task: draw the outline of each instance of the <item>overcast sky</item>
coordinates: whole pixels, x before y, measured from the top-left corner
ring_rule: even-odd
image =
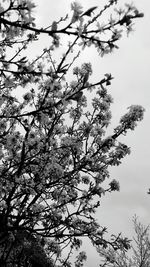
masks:
[[[98,211],[97,216],[100,223],[108,228],[109,232],[116,233],[122,232],[131,238],[133,225],[132,218],[135,213],[139,217],[140,221],[146,225],[150,223],[150,195],[146,194],[150,185],[150,166],[149,162],[150,158],[150,72],[149,74],[150,66],[150,0],[134,0],[133,3],[145,14],[144,18],[136,20],[134,28],[136,30],[127,37],[123,38],[119,43],[119,50],[116,50],[114,53],[102,58],[93,50],[89,48],[88,52],[84,52],[83,62],[88,60],[92,62],[93,66],[93,80],[101,79],[100,75],[107,73],[111,73],[115,77],[109,90],[115,100],[112,109],[113,114],[112,125],[115,127],[121,116],[127,111],[126,108],[132,104],[141,104],[146,110],[144,120],[138,126],[135,131],[130,133],[124,138],[124,142],[131,147],[132,154],[124,159],[122,165],[118,167],[114,167],[110,170],[112,178],[120,180],[120,192],[115,192],[106,196],[102,199],[102,204]],[[38,23],[45,26],[61,16],[65,15],[69,8],[72,1],[68,0],[36,0],[38,7],[36,15]],[[103,5],[104,0],[81,0],[80,2],[85,9],[95,6]],[[95,253],[89,253],[89,258],[88,267],[92,263],[95,256]],[[128,1],[120,0],[120,5]]]

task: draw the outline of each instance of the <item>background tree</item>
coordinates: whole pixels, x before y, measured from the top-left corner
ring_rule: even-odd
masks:
[[[135,267],[146,267],[150,266],[150,247],[149,230],[149,226],[145,227],[142,223],[140,223],[137,217],[134,217],[133,221],[134,225],[134,228],[135,236],[130,244],[131,248],[128,253],[124,246],[120,247],[120,250],[116,251],[111,247],[105,250],[101,248],[99,248],[99,253],[103,260],[102,259],[103,263],[99,265],[101,266],[116,267]]]
[[[74,65],[82,50],[93,45],[101,56],[110,53],[115,49],[124,29],[128,32],[132,29],[132,21],[136,18],[144,16],[132,5],[126,5],[122,10],[117,6],[117,0],[110,0],[101,10],[97,7],[90,7],[85,12],[79,3],[75,2],[71,4],[72,14],[61,17],[58,21],[54,21],[45,28],[36,28],[35,19],[32,15],[32,10],[35,6],[31,0],[5,0],[0,5],[0,24],[1,28],[0,55],[0,71],[1,75],[0,86],[0,236],[0,266],[72,266],[70,259],[74,250],[80,249],[83,238],[88,237],[95,248],[111,246],[117,250],[121,246],[128,247],[128,240],[119,236],[107,241],[105,237],[106,228],[100,226],[96,220],[94,215],[100,204],[101,197],[107,192],[119,191],[119,183],[113,178],[107,187],[102,187],[102,183],[109,177],[108,167],[120,164],[122,159],[130,152],[130,148],[117,140],[120,135],[126,135],[128,130],[134,130],[137,122],[142,120],[144,109],[138,105],[133,105],[128,108],[128,112],[120,119],[120,123],[109,137],[106,131],[111,119],[110,106],[113,98],[107,93],[107,88],[111,83],[112,78],[111,74],[106,74],[99,80],[91,82],[92,68],[91,63],[83,63],[79,68]],[[29,51],[37,41],[42,45],[41,38],[43,34],[48,36],[50,44],[48,48],[43,47],[41,53],[34,59]],[[86,254],[80,250],[75,262],[75,266],[81,266],[86,258]],[[63,53],[58,50],[63,42],[63,35],[68,41]],[[103,21],[103,17],[108,10],[112,11],[107,21]],[[56,56],[62,53],[59,60]]]

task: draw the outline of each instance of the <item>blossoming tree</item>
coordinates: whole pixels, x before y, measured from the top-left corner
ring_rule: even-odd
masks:
[[[81,5],[76,2],[71,3],[71,16],[67,15],[55,21],[46,27],[36,27],[32,11],[35,6],[31,0],[3,0],[0,4],[0,139],[0,266],[72,266],[71,256],[74,250],[79,250],[75,263],[76,267],[81,266],[86,258],[86,254],[80,250],[82,244],[82,238],[88,238],[96,249],[101,247],[105,248],[109,245],[118,250],[122,244],[128,248],[128,240],[116,236],[110,241],[105,238],[106,228],[101,227],[94,216],[102,198],[105,194],[119,189],[119,183],[113,179],[108,184],[107,188],[102,186],[105,179],[109,177],[108,167],[120,164],[123,157],[130,153],[130,149],[124,144],[117,140],[120,135],[126,135],[128,130],[134,130],[137,122],[142,120],[144,109],[138,105],[130,106],[127,113],[120,119],[120,123],[111,135],[107,135],[107,128],[111,120],[110,106],[113,98],[107,93],[107,88],[111,83],[112,78],[111,74],[106,74],[99,80],[92,82],[92,67],[90,63],[83,63],[80,67],[76,67],[75,63],[85,47],[95,47],[101,56],[112,52],[116,47],[124,29],[130,32],[133,20],[143,16],[133,5],[127,5],[122,9],[117,6],[117,0],[108,0],[102,9],[94,6],[84,11]],[[28,51],[37,41],[44,47],[37,57],[33,58]],[[45,47],[41,39],[43,35],[49,37],[49,47]],[[68,42],[63,51],[60,45],[65,35]],[[108,19],[103,21],[103,16],[111,9],[112,13]],[[62,53],[59,59],[55,60],[57,53]],[[68,78],[68,73],[72,78]]]

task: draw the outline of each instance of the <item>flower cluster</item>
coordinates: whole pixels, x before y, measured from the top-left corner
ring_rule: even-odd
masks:
[[[73,15],[71,21],[71,23],[75,23],[78,19],[79,20],[82,13],[82,6],[76,1],[77,2],[73,2],[71,5],[71,9],[73,10]]]
[[[113,191],[119,191],[120,187],[119,184],[119,182],[114,179],[109,183],[110,186],[110,190]]]

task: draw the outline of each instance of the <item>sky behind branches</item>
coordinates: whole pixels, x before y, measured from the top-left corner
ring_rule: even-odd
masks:
[[[150,203],[150,195],[146,194],[150,185],[150,165],[149,163],[150,157],[150,76],[149,72],[150,66],[150,1],[146,0],[134,0],[133,2],[140,12],[144,12],[144,18],[135,20],[134,32],[129,35],[129,37],[125,36],[118,42],[119,48],[112,53],[101,58],[95,50],[91,48],[85,50],[82,55],[79,63],[87,62],[91,62],[93,67],[92,82],[100,80],[105,73],[111,73],[114,78],[112,84],[109,88],[111,94],[114,99],[114,103],[112,106],[112,123],[111,127],[117,126],[119,120],[122,115],[127,112],[127,107],[133,104],[141,104],[146,110],[144,119],[133,132],[129,132],[126,137],[122,137],[121,141],[124,141],[131,149],[131,154],[124,159],[121,166],[110,168],[111,178],[119,180],[120,184],[120,192],[116,192],[104,196],[97,214],[98,221],[104,226],[108,227],[108,231],[115,234],[122,232],[131,239],[133,228],[132,218],[135,214],[139,217],[140,221],[146,225],[150,223],[150,213],[149,209]],[[38,26],[48,26],[54,21],[65,15],[70,9],[71,0],[36,0],[37,8],[35,14]],[[106,1],[102,0],[81,0],[80,2],[85,10],[93,6],[98,6],[102,7]],[[89,252],[89,266],[93,261],[95,254]],[[120,6],[129,1],[119,0]],[[42,40],[47,46],[47,38]]]

